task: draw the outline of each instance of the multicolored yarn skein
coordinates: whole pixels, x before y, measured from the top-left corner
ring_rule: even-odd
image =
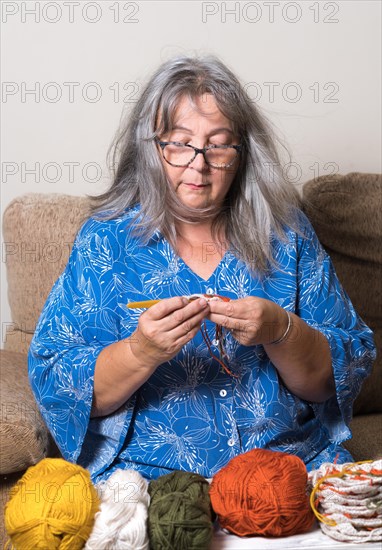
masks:
[[[150,546],[151,550],[166,550],[173,548],[179,550],[207,550],[211,542],[213,530],[211,516],[211,508],[209,496],[209,485],[206,479],[199,475],[181,471],[177,471],[160,477],[156,480],[151,481],[149,485],[149,492],[151,499],[149,510],[148,523]]]
[[[313,525],[315,518],[309,504],[307,489],[307,472],[303,461],[297,456],[279,452],[261,449],[255,449],[234,458],[213,477],[210,489],[211,504],[218,517],[220,526],[239,536],[255,535],[270,536],[276,537],[293,535],[309,531]]]
[[[148,508],[149,504],[148,483],[137,471],[118,469],[108,479],[97,484],[96,487],[101,499],[100,511],[96,514],[93,530],[85,546],[85,550],[115,549],[122,550],[148,550],[149,546],[147,527]]]
[[[314,512],[320,521],[321,530],[327,535],[336,540],[344,542],[354,542],[361,543],[382,541],[382,459],[374,461],[356,462],[339,465],[328,463],[324,463],[316,470],[309,473],[309,480],[313,487],[310,500]]]
[[[77,550],[82,549],[92,530],[95,515],[99,508],[100,501],[96,490],[90,479],[89,472],[81,467],[59,458],[46,458],[28,469],[23,476],[11,490],[9,500],[5,508],[5,527],[10,539],[5,548],[10,548],[10,541],[16,550],[31,550],[44,549]]]

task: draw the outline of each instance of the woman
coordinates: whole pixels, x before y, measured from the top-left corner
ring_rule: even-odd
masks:
[[[110,189],[98,199],[92,216],[79,231],[68,264],[48,298],[30,348],[30,381],[44,418],[64,457],[89,469],[94,481],[107,478],[116,468],[134,468],[150,479],[177,469],[196,472],[210,478],[234,456],[257,446],[299,455],[310,469],[326,461],[348,461],[353,459],[339,444],[350,436],[352,404],[370,370],[374,352],[372,333],[355,313],[311,227],[298,208],[293,188],[280,177],[280,165],[269,126],[248,98],[233,73],[215,58],[196,59],[178,58],[161,65],[144,90],[116,144],[117,171]],[[151,307],[130,307],[132,301],[160,300]],[[201,294],[196,300],[186,296]],[[217,294],[225,298],[209,300]]]

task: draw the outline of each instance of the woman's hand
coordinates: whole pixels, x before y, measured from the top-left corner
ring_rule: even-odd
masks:
[[[171,359],[182,347],[196,335],[204,318],[208,316],[209,310],[207,301],[203,298],[191,302],[182,296],[163,300],[142,313],[139,319],[137,329],[130,337],[113,343],[102,350],[97,359],[94,376],[94,390],[91,416],[106,416],[119,408],[136,391],[144,384],[160,364]]]
[[[321,402],[332,396],[335,390],[331,361],[330,347],[326,338],[321,332],[312,328],[299,317],[291,312],[291,327],[287,338],[282,339],[280,343],[275,343],[287,332],[289,321],[286,311],[272,301],[255,297],[248,297],[243,299],[233,300],[229,302],[213,301],[209,303],[210,312],[209,319],[229,330],[237,341],[246,346],[262,344],[269,358],[277,370],[285,385],[292,393],[308,401]]]
[[[174,357],[184,345],[196,335],[200,328],[202,320],[208,316],[209,311],[208,302],[203,298],[191,302],[185,297],[176,297],[163,300],[147,310],[140,316],[137,329],[129,339],[132,352],[139,363],[145,366],[156,366]]]
[[[260,344],[266,345],[276,340],[282,336],[287,328],[288,324],[288,317],[285,311],[280,306],[269,300],[256,297],[246,297],[246,298],[224,302],[218,300],[209,302],[210,312],[209,319],[213,322],[229,330],[237,341],[243,345],[248,346]]]

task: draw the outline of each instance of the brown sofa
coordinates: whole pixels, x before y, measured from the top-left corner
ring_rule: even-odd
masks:
[[[4,236],[3,257],[7,267],[8,290],[12,322],[3,322],[3,349],[0,353],[1,407],[0,437],[1,511],[7,500],[10,487],[21,477],[27,467],[47,456],[57,456],[58,452],[38,412],[28,383],[26,355],[37,319],[52,285],[62,270],[68,258],[75,233],[89,211],[87,198],[55,194],[28,194],[11,201],[4,214],[3,221]],[[353,454],[355,460],[374,459],[382,456],[382,365],[381,356],[382,320],[382,226],[381,222],[382,204],[382,180],[379,175],[352,173],[344,176],[338,175],[321,177],[304,184],[302,198],[303,208],[312,222],[321,241],[331,255],[340,279],[360,314],[374,331],[379,353],[372,375],[365,383],[355,405],[355,416],[352,424],[353,438],[345,444]],[[4,539],[3,517],[1,518],[0,537]]]

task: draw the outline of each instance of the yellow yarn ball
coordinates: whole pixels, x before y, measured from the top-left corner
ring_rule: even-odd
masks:
[[[34,550],[38,549],[53,550],[75,550],[83,548],[92,531],[96,512],[99,510],[100,500],[96,490],[90,479],[90,473],[82,467],[59,458],[46,458],[36,465],[29,468],[23,476],[11,490],[9,500],[5,508],[5,528],[16,550]]]

